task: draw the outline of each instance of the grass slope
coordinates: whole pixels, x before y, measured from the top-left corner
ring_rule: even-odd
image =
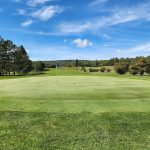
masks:
[[[149,93],[150,89],[150,80],[140,80],[136,78],[135,79],[107,76],[102,76],[49,76],[26,78],[6,80],[1,80],[0,85],[0,149],[5,150],[47,150],[51,149],[64,150],[97,150],[101,149],[106,150],[122,150],[126,149],[131,150],[135,149],[138,150],[150,150],[150,97]]]

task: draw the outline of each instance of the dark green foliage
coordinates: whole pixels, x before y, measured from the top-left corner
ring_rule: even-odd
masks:
[[[43,62],[39,61],[37,62],[35,62],[33,63],[34,73],[38,73],[44,71],[45,67],[45,64]]]
[[[81,71],[86,72],[87,71],[85,67],[86,66],[82,66]]]
[[[15,76],[16,72],[19,74],[24,74],[30,72],[32,69],[32,63],[24,47],[23,46],[17,47],[12,41],[8,40],[5,41],[4,39],[0,38],[0,74],[1,76],[6,75],[10,75],[12,71]]]
[[[105,72],[106,70],[105,66],[104,68],[103,66],[101,69],[100,67],[100,72]]]
[[[120,62],[116,64],[115,65],[115,72],[118,74],[122,75],[127,73],[128,71],[129,64],[125,62]]]
[[[150,62],[147,60],[143,58],[141,59],[140,59],[134,62],[134,64],[129,67],[129,72],[134,75],[140,75],[141,76],[145,74],[143,73],[148,73],[149,75],[150,71]]]
[[[106,70],[108,73],[112,71],[110,68],[106,68]]]
[[[76,59],[76,65],[75,63],[76,67],[79,67],[79,61],[80,60]]]
[[[99,69],[94,68],[90,68],[89,71],[90,72],[99,72]]]
[[[92,60],[94,61],[88,60],[77,60],[79,59],[73,60],[59,60],[59,65],[62,67],[83,67],[81,66],[90,67],[95,67],[110,66],[114,66],[116,63],[123,62],[127,63],[131,65],[135,64],[135,63],[144,58],[145,60],[150,62],[150,56],[146,57],[142,57],[130,58],[113,58],[109,60]],[[56,62],[57,61],[43,61],[46,65],[47,68],[53,68],[55,66]]]
[[[147,64],[147,66],[145,68],[145,72],[148,74],[150,74],[150,60]]]
[[[136,65],[131,65],[129,68],[129,70],[130,74],[135,75],[139,74],[138,73],[138,66]]]
[[[95,60],[96,61],[87,60],[81,60],[75,59],[77,60],[60,60],[58,61],[60,66],[63,67],[83,67],[81,66],[90,67],[98,67],[103,66],[103,62],[105,61]],[[53,68],[55,66],[56,62],[57,61],[43,61],[46,65],[47,68]]]

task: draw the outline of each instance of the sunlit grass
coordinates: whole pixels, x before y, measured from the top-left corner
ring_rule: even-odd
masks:
[[[77,74],[79,70],[70,70],[70,71],[65,68],[59,70],[58,76],[54,76],[55,70],[48,71],[45,75],[33,76],[30,78],[22,78],[6,80],[0,80],[0,149],[5,150],[19,150],[23,149],[40,150],[49,150],[54,149],[63,150],[97,150],[101,149],[106,150],[125,150],[123,149],[132,150],[134,149],[139,150],[150,150],[150,81],[148,77],[136,77],[128,75],[124,76],[119,76],[112,73],[108,74],[91,75],[91,73],[85,73]]]

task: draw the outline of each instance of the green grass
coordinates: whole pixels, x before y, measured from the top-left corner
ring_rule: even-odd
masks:
[[[0,80],[0,149],[5,150],[101,150],[99,149],[106,150],[150,150],[150,81],[148,77],[134,77],[129,75],[123,76],[114,75],[113,73],[107,74],[100,74],[83,73],[78,70],[73,69],[69,72],[66,68],[59,71],[58,76],[54,76],[55,70],[48,72],[44,75],[36,76],[29,78],[22,78],[6,80]]]
[[[57,69],[53,68],[49,69],[45,72],[43,73],[46,73],[38,76],[95,76],[110,77],[115,77],[119,78],[123,79],[122,78],[134,79],[145,80],[149,80],[150,82],[150,77],[149,75],[139,76],[134,76],[128,73],[126,75],[122,75],[122,76],[115,73],[113,69],[114,68],[108,67],[106,68],[111,68],[112,70],[112,72],[108,73],[104,72],[106,73],[97,72],[93,73],[95,72],[89,72],[88,69],[90,68],[86,68],[87,70],[87,72],[85,72],[81,71],[81,68],[77,68],[73,67],[75,68],[59,68]]]

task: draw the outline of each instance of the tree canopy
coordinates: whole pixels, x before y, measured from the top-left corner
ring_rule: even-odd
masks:
[[[14,76],[16,73],[20,75],[23,74],[30,72],[32,69],[32,61],[30,60],[28,55],[25,49],[22,45],[20,46],[15,45],[12,41],[8,40],[4,40],[1,36],[0,39],[0,74],[1,76],[6,75],[11,75],[12,72]]]

